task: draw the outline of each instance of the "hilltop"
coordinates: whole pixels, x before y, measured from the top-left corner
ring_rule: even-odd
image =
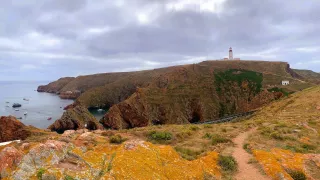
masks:
[[[83,178],[96,179],[123,179],[127,178],[142,179],[164,179],[168,178],[179,179],[229,179],[241,177],[249,179],[254,175],[260,179],[284,179],[292,180],[297,178],[316,179],[320,178],[320,149],[319,145],[320,119],[320,85],[290,95],[282,99],[277,100],[260,109],[250,117],[239,119],[233,122],[220,124],[190,125],[161,125],[125,130],[97,130],[89,132],[88,130],[67,131],[62,134],[51,133],[43,134],[34,134],[20,143],[14,143],[0,147],[0,160],[5,163],[0,164],[1,178],[8,179],[49,179],[79,179]],[[242,162],[244,156],[247,161]],[[244,165],[246,169],[243,173]]]
[[[77,97],[75,103],[69,107],[82,106],[89,108],[103,108],[108,110],[101,122],[105,127],[117,129],[147,126],[154,124],[181,124],[214,120],[232,114],[246,112],[263,106],[274,100],[282,97],[294,92],[313,86],[313,82],[307,82],[304,77],[298,74],[290,68],[289,64],[284,62],[252,61],[205,61],[200,63],[142,71],[122,73],[110,73],[82,76],[73,79],[58,91],[63,98],[74,97],[75,92],[81,92],[81,96]],[[62,129],[68,129],[64,124],[75,123],[69,119],[62,117],[59,123],[63,127],[57,127],[51,130]],[[281,80],[290,80],[289,86],[281,86]],[[50,84],[46,86],[41,86],[42,89],[52,89]]]

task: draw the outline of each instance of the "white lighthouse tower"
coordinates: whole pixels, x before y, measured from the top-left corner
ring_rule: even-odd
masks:
[[[233,54],[232,47],[230,47],[229,50],[229,60],[233,60]]]

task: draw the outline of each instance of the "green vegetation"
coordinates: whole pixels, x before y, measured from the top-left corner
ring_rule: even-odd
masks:
[[[249,144],[248,143],[244,143],[246,144],[243,144],[243,149],[247,151],[248,153],[252,154],[252,151]]]
[[[231,140],[227,138],[223,137],[222,136],[217,134],[213,134],[211,138],[211,141],[212,145],[216,145],[222,143],[226,143],[231,142]]]
[[[40,180],[42,180],[42,177],[46,170],[44,168],[40,168],[37,172],[37,178]]]
[[[195,125],[189,127],[189,129],[193,131],[196,131],[200,129],[198,126],[193,126]]]
[[[295,170],[289,170],[291,169],[287,170],[286,170],[289,175],[295,180],[306,180],[307,179],[305,174],[303,172]]]
[[[203,151],[195,150],[190,149],[182,147],[175,147],[175,149],[181,156],[182,157],[185,159],[189,160],[193,160],[197,158]]]
[[[159,143],[171,140],[172,138],[172,134],[169,132],[155,131],[151,131],[153,132],[150,132],[148,136],[150,140],[154,141]]]
[[[253,91],[256,94],[260,92],[261,91],[263,78],[262,73],[254,72],[255,71],[244,70],[230,69],[223,72],[219,72],[215,74],[215,83],[217,86],[216,91],[219,93],[221,93],[222,87],[226,84],[230,84],[230,82],[237,82],[238,86],[241,87],[242,83],[246,81],[249,83],[248,86],[252,92]]]
[[[270,92],[280,92],[283,93],[285,96],[289,96],[287,95],[292,94],[286,91],[282,88],[275,87],[267,90]]]
[[[67,175],[66,175],[64,179],[67,180],[74,180],[76,179],[71,176]]]
[[[219,155],[218,160],[218,164],[222,169],[223,171],[230,172],[232,173],[237,171],[238,165],[235,159],[231,156],[227,156]]]
[[[109,142],[115,144],[120,144],[128,139],[123,138],[121,135],[114,135],[109,138]]]

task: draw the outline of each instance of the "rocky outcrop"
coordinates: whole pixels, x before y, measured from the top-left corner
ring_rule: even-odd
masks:
[[[31,132],[27,130],[27,127],[13,116],[7,116],[9,117],[3,116],[1,116],[0,119],[0,142],[3,142],[17,140],[23,140],[30,136],[31,134]]]
[[[171,79],[171,75],[164,77],[147,87],[138,89],[131,97],[124,101],[111,107],[105,115],[100,121],[106,128],[121,129],[126,128],[141,127],[150,125],[165,124],[181,124],[201,122],[218,119],[225,116],[233,114],[246,112],[260,107],[279,97],[279,95],[273,93],[262,89],[263,74],[257,72],[242,70],[228,70],[215,73],[214,75],[210,76],[200,82],[192,81],[198,79],[197,74],[190,74],[180,70],[181,75],[175,75],[176,77]],[[166,86],[161,82],[166,82]],[[171,81],[175,82],[174,86]]]
[[[79,105],[75,107],[67,109],[63,114],[61,118],[57,120],[51,125],[47,128],[51,130],[51,131],[55,131],[61,133],[65,131],[66,130],[73,130],[82,129],[86,128],[91,130],[102,129],[103,129],[102,125],[98,122],[94,116],[84,107]]]
[[[78,98],[81,94],[81,92],[77,90],[76,91],[72,91],[60,92],[59,97],[62,99],[74,99]]]
[[[23,156],[23,153],[15,148],[16,147],[5,147],[0,153],[0,179],[1,179],[8,176],[10,174],[6,171],[8,170],[11,170],[19,164]]]
[[[100,139],[101,142],[92,147],[85,143],[81,143],[77,146],[72,138],[70,143],[54,140],[48,140],[41,143],[37,143],[30,147],[28,151],[19,151],[13,147],[8,147],[0,152],[0,178],[9,179],[112,179],[155,179],[166,179],[169,177],[172,179],[203,179],[203,177],[209,177],[213,179],[219,179],[222,177],[218,163],[218,152],[209,152],[204,156],[192,161],[184,159],[170,146],[156,145],[140,140],[133,140],[125,142],[120,145],[112,145],[108,143],[107,139],[93,133],[88,136],[94,139]],[[75,138],[82,141],[79,137],[84,135],[77,134]]]
[[[60,78],[59,80],[52,82],[47,85],[42,85],[38,87],[37,91],[40,92],[57,93],[59,93],[62,88],[64,87],[70,82],[76,78],[73,77],[63,77],[65,78]]]

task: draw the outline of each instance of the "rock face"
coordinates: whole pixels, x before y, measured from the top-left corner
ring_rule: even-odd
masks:
[[[7,116],[1,116],[0,119],[0,142],[3,142],[17,140],[23,140],[30,136],[31,134],[31,132],[27,130],[27,127],[22,123],[15,118],[16,117],[11,116],[5,117]]]
[[[14,147],[5,147],[0,153],[0,180],[3,176],[3,178],[9,175],[7,171],[8,170],[14,169],[14,167],[18,165],[20,162],[22,158],[23,154],[22,152],[18,150]]]
[[[7,164],[0,164],[1,178],[14,179],[46,179],[144,179],[166,179],[169,177],[172,179],[201,179],[205,176],[214,179],[221,179],[220,167],[218,165],[218,152],[210,152],[205,156],[195,160],[191,161],[182,158],[172,147],[155,145],[145,141],[137,140],[129,141],[119,145],[111,145],[104,138],[100,144],[87,149],[88,145],[81,143],[81,146],[74,144],[72,139],[70,143],[52,140],[41,143],[34,144],[28,151],[20,152],[12,147],[8,147],[0,152],[0,159]],[[102,138],[92,134],[93,139]]]
[[[106,127],[116,129],[140,127],[156,124],[182,124],[198,122],[203,122],[209,120],[214,120],[232,114],[246,112],[260,107],[276,98],[275,94],[262,89],[263,74],[245,70],[227,70],[214,73],[199,81],[199,74],[190,74],[182,69],[179,74],[169,74],[160,78],[154,84],[150,84],[147,88],[139,88],[131,97],[124,101],[111,107],[104,117],[99,121]],[[173,79],[169,79],[173,76]]]
[[[40,92],[57,93],[59,93],[61,89],[74,79],[76,78],[72,77],[64,77],[66,78],[61,78],[58,80],[48,84],[49,85],[42,85],[38,87],[37,91]]]
[[[71,91],[61,92],[59,95],[60,98],[63,99],[74,99],[78,98],[81,94],[81,92],[77,90],[75,91]]]
[[[80,76],[76,78],[59,90],[61,98],[76,98],[75,105],[80,104],[87,108],[97,108],[110,109],[101,121],[104,126],[117,129],[124,128],[139,127],[154,124],[177,124],[197,122],[212,120],[235,113],[239,113],[251,110],[259,107],[275,99],[281,98],[282,94],[269,92],[264,90],[281,85],[281,80],[290,78],[290,85],[285,87],[291,92],[298,91],[300,87],[306,88],[312,86],[313,84],[301,81],[299,76],[290,69],[288,63],[282,62],[252,61],[205,61],[197,64],[170,67],[144,71],[121,73],[109,73],[84,76]],[[78,94],[74,92],[82,92],[78,98]]]
[[[103,129],[102,125],[98,122],[92,114],[84,107],[79,105],[73,108],[70,108],[66,110],[60,119],[55,121],[55,122],[47,128],[51,130],[52,131],[56,131],[60,133],[64,132],[66,130],[73,130],[82,129],[86,128],[91,130],[102,129]]]

